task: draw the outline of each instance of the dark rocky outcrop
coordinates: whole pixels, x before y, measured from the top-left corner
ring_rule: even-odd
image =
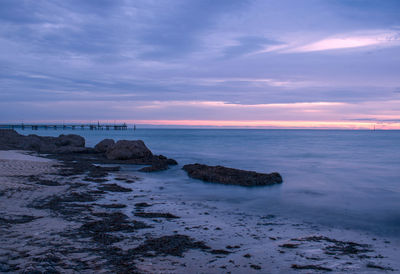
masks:
[[[83,147],[65,146],[61,146],[63,147],[58,147],[54,150],[50,150],[47,152],[51,153],[62,154],[79,153],[91,153],[92,151],[92,149],[90,148]]]
[[[52,154],[52,156],[62,160],[75,161],[78,157],[81,163],[85,161],[90,162],[95,162],[103,164],[131,164],[150,165],[141,169],[141,171],[148,172],[160,171],[168,169],[169,165],[176,165],[177,162],[162,155],[154,155],[147,147],[142,140],[121,140],[117,142],[111,139],[105,139],[100,142],[93,148],[85,147],[85,139],[81,136],[72,134],[66,135],[61,135],[58,137],[47,137],[35,135],[24,136],[11,129],[0,129],[0,150],[10,150],[15,149],[35,151],[41,153],[45,153]],[[90,179],[95,177],[89,174]]]
[[[168,158],[162,155],[154,155],[147,147],[142,140],[121,140],[115,143],[113,139],[104,139],[95,146],[95,151],[100,154],[104,156],[103,163],[118,163],[150,165],[139,170],[145,172],[152,172],[165,170],[169,168],[169,165],[177,165],[177,162],[173,159]]]
[[[301,270],[308,270],[325,271],[332,271],[332,269],[318,265],[304,265],[292,264],[291,268]]]
[[[205,243],[200,241],[196,241],[188,236],[184,235],[172,235],[170,236],[163,236],[159,238],[148,239],[141,245],[133,249],[128,250],[129,253],[138,254],[143,254],[144,256],[153,257],[156,255],[163,255],[178,256],[182,257],[183,253],[191,249],[209,250],[210,248],[209,246],[205,245]]]
[[[85,139],[82,137],[78,135],[72,134],[68,134],[70,135],[60,135],[55,141],[55,145],[59,147],[64,146],[81,147],[85,147]]]
[[[141,172],[154,172],[159,171],[166,170],[168,169],[168,165],[165,163],[161,163],[163,164],[154,164],[150,166],[144,167],[139,170]]]
[[[183,167],[183,168],[188,174],[192,178],[199,179],[207,182],[211,182],[225,184],[247,186],[262,186],[275,184],[282,183],[282,178],[280,174],[275,172],[269,174],[259,173],[252,171],[248,171],[224,167],[222,166],[211,166],[199,164],[190,164]]]
[[[45,153],[81,153],[87,152],[91,149],[85,148],[85,140],[82,136],[72,134],[68,135],[61,135],[58,137],[46,137],[35,135],[30,135],[26,136],[18,134],[16,131],[12,130],[2,129],[0,132],[0,149],[15,149],[30,150]]]
[[[103,153],[107,152],[107,150],[113,146],[114,146],[115,142],[113,139],[105,139],[100,142],[94,147],[95,151],[99,153]]]
[[[181,218],[177,216],[170,213],[151,212],[138,212],[134,214],[135,216],[145,218],[159,218],[174,219]]]
[[[111,192],[131,192],[132,190],[133,189],[123,187],[119,185],[114,183],[115,184],[103,184],[103,185],[99,187],[99,190]]]
[[[107,159],[114,160],[119,160],[140,159],[153,159],[153,154],[146,146],[142,140],[120,140],[112,146],[108,148],[105,154]],[[105,140],[101,141],[104,142]]]
[[[13,130],[1,129],[0,132],[0,149],[6,150],[7,149],[16,149],[19,144],[21,141],[21,135],[17,133],[17,132]]]
[[[151,161],[151,166],[145,167],[139,170],[140,171],[145,172],[149,172],[160,171],[168,169],[169,165],[177,165],[177,163],[174,159],[170,159],[162,155],[157,155],[159,156],[154,156]]]

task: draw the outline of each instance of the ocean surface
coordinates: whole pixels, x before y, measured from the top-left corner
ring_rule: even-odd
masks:
[[[93,146],[104,138],[121,139],[142,139],[155,154],[162,154],[177,160],[179,165],[166,171],[150,174],[140,174],[150,185],[163,189],[163,193],[173,199],[208,202],[228,210],[277,215],[311,225],[366,231],[370,233],[395,237],[400,237],[400,131],[307,130],[209,129],[139,129],[135,131],[77,130],[18,130],[22,134],[36,134],[46,136],[55,136],[72,133],[85,137],[87,146]],[[279,172],[283,178],[283,184],[275,186],[249,188],[214,184],[188,178],[185,172],[181,170],[182,166],[189,163],[202,163],[210,165],[219,165],[261,172]],[[138,167],[127,166],[123,168],[128,172],[136,172]]]

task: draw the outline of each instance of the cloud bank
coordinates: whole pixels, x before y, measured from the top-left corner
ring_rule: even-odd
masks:
[[[337,0],[285,1],[135,1],[121,0],[81,1],[19,1],[3,0],[0,4],[0,121],[89,120],[93,119],[137,121],[144,123],[183,124],[198,124],[202,120],[214,125],[228,123],[240,126],[273,123],[281,122],[282,127],[303,125],[320,127],[323,123],[333,123],[339,127],[358,127],[359,123],[386,122],[388,128],[399,128],[400,70],[400,3],[394,0],[341,1]]]

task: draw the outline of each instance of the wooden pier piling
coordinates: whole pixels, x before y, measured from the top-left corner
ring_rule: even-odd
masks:
[[[111,125],[109,124],[105,124],[103,125],[98,122],[97,124],[41,124],[23,124],[25,123],[17,124],[0,124],[0,129],[20,129],[25,130],[23,129],[28,128],[32,130],[46,129],[50,129],[59,130],[57,129],[65,130],[70,129],[74,130],[79,128],[82,130],[86,129],[95,130],[104,130],[104,128],[107,130],[124,130],[133,129],[127,127],[129,126],[125,123],[121,124],[115,124]]]

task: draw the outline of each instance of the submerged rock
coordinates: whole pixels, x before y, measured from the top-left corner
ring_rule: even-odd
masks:
[[[116,192],[131,192],[132,190],[133,189],[123,187],[118,185],[114,183],[115,184],[104,184],[98,188],[103,191]]]
[[[140,169],[139,171],[146,172],[152,172],[164,170],[168,169],[168,166],[171,165],[177,165],[178,163],[173,159],[169,159],[166,157],[162,155],[157,155],[159,156],[154,156],[151,161],[151,166],[145,167]]]
[[[185,235],[172,235],[170,236],[164,236],[157,238],[152,239],[148,239],[141,245],[133,249],[128,250],[128,253],[139,254],[150,257],[154,257],[156,255],[164,255],[177,256],[182,257],[183,253],[191,249],[209,250],[211,248],[201,241],[197,241],[190,237]]]
[[[134,214],[135,216],[145,218],[161,218],[172,219],[181,218],[177,216],[170,213],[151,212],[150,212],[138,212]]]
[[[211,166],[195,163],[197,164],[189,164],[184,166],[183,169],[188,173],[189,177],[202,180],[208,182],[212,182],[216,183],[236,185],[247,186],[262,186],[275,184],[282,183],[282,178],[280,174],[275,172],[269,174],[259,173],[252,171],[248,171],[224,167],[222,166]]]
[[[150,166],[141,168],[139,171],[142,172],[154,172],[166,170],[168,169],[168,165],[165,163],[161,163],[163,164],[154,164]]]
[[[139,171],[144,172],[154,172],[158,171],[167,170],[169,167],[169,165],[177,165],[177,162],[173,159],[168,158],[162,155],[156,155],[152,158],[151,165],[152,166],[145,167],[139,170]]]
[[[309,270],[326,271],[332,271],[332,269],[319,265],[304,265],[292,264],[291,268],[301,270]]]

